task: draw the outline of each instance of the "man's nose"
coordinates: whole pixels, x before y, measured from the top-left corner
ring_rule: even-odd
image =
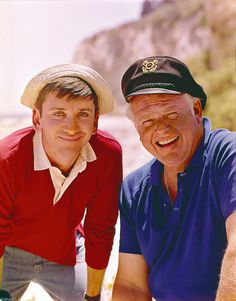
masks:
[[[169,131],[170,126],[169,125],[166,121],[162,120],[158,121],[157,121],[155,125],[155,130],[156,134],[161,135],[162,135]]]
[[[64,129],[67,134],[72,135],[76,134],[79,130],[80,128],[78,120],[76,117],[77,116],[70,116],[72,117],[68,117],[66,121],[65,127]]]

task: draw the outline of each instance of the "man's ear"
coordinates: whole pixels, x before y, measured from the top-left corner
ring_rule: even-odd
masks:
[[[99,113],[96,113],[94,121],[93,129],[92,133],[94,136],[97,132],[98,125]]]
[[[195,103],[194,101],[194,105],[193,107],[194,113],[199,123],[203,122],[202,121],[202,110],[201,101],[198,99],[196,99]]]
[[[34,127],[36,130],[40,130],[41,129],[41,125],[40,120],[41,119],[39,110],[38,109],[34,107],[32,111],[32,122],[34,126]]]

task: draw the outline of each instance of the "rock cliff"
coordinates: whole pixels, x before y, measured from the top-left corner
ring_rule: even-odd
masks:
[[[102,74],[111,86],[117,101],[116,112],[122,111],[122,103],[124,103],[120,88],[120,80],[123,73],[130,64],[143,57],[157,54],[175,56],[190,65],[191,69],[210,97],[224,97],[223,93],[227,88],[228,107],[234,105],[231,98],[235,96],[235,90],[232,90],[235,83],[235,75],[234,66],[235,62],[236,20],[236,5],[234,0],[220,1],[222,0],[212,0],[208,1],[202,0],[187,0],[167,1],[156,1],[160,3],[147,13],[142,13],[139,20],[125,24],[116,28],[98,33],[82,42],[76,51],[72,61],[90,66]],[[231,128],[235,127],[233,114],[227,126]],[[223,81],[223,91],[219,91],[218,86]],[[222,120],[215,125],[221,126],[222,121],[226,117],[222,114]],[[210,107],[209,101],[207,110],[214,115]],[[215,81],[215,85],[212,85],[212,81]],[[146,1],[143,5],[143,12],[145,5]]]

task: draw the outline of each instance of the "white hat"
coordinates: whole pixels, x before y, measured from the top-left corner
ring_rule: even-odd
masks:
[[[66,64],[62,65],[59,65],[45,69],[30,80],[25,89],[21,98],[21,103],[29,108],[33,108],[40,92],[47,84],[58,78],[68,76],[75,76],[83,80],[90,85],[96,94],[98,98],[99,114],[105,114],[110,112],[113,110],[114,102],[114,97],[110,88],[104,79],[94,70],[86,66],[81,65],[77,64]]]

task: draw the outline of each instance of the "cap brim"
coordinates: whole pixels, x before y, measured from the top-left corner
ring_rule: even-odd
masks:
[[[86,66],[81,65],[77,64],[65,64],[48,68],[44,70],[32,78],[27,85],[25,89],[21,98],[21,103],[29,108],[33,108],[40,92],[46,85],[57,78],[68,76],[77,77],[83,80],[89,84],[95,92],[98,98],[99,106],[99,114],[105,114],[111,112],[113,109],[114,103],[114,99],[113,94],[110,88],[104,79],[94,70]]]
[[[138,95],[153,94],[180,94],[183,92],[176,91],[160,88],[146,88],[148,89],[144,89],[136,91],[127,95],[126,98],[126,99],[132,96]]]

